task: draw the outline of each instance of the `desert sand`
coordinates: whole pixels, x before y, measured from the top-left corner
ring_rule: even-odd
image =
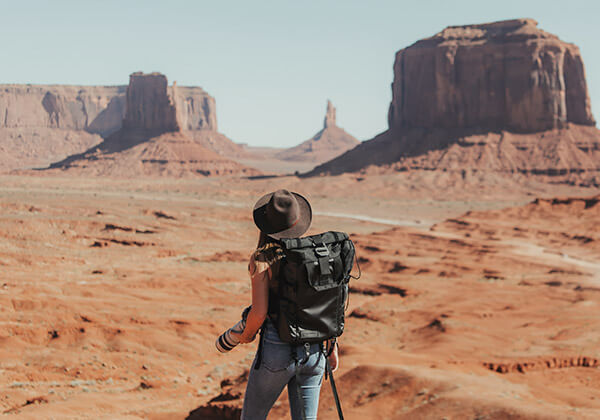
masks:
[[[346,330],[341,339],[341,366],[336,375],[346,419],[491,418],[599,418],[600,367],[598,306],[600,302],[600,206],[597,189],[531,184],[519,186],[488,182],[487,194],[470,193],[458,184],[455,196],[416,188],[414,173],[388,175],[250,179],[231,177],[189,179],[119,180],[46,176],[3,176],[0,180],[0,308],[3,317],[0,326],[0,410],[7,418],[102,419],[226,419],[238,417],[247,374],[257,343],[240,346],[224,356],[215,350],[214,338],[238,319],[240,311],[250,302],[247,260],[258,238],[249,209],[261,193],[285,186],[310,198],[315,214],[311,233],[332,229],[350,232],[357,246],[362,278],[352,282]],[[328,382],[321,392],[320,419],[336,419]],[[271,412],[270,419],[288,418],[285,394]]]

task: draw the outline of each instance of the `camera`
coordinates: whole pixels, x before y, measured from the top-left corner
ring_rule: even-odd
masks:
[[[218,351],[222,353],[226,353],[230,351],[240,343],[237,337],[231,334],[232,332],[239,335],[244,331],[246,324],[247,317],[251,307],[251,305],[242,311],[241,320],[218,337],[215,344]]]

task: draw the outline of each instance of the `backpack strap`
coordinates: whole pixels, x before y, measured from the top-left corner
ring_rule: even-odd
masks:
[[[330,233],[332,233],[334,237],[337,242],[340,242],[346,239],[348,239],[348,236],[341,232],[333,231]]]
[[[358,275],[357,277],[353,276],[350,273],[350,278],[357,280],[360,279],[361,275],[362,275],[361,271],[357,254],[355,246],[353,242],[351,240],[350,242],[354,251],[354,255],[356,263],[358,270]]]
[[[332,370],[328,360],[329,356],[333,350],[332,350],[336,344],[335,341],[332,347],[329,351],[325,350],[322,352],[325,356],[326,371],[325,372],[325,381],[329,378],[336,407],[338,414],[340,420],[344,420],[342,409],[336,385],[334,379]]]

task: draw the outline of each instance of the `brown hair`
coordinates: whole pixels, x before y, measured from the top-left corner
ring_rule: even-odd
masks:
[[[265,246],[266,244],[271,243],[277,243],[277,241],[261,231],[259,231],[259,237],[257,245],[256,249],[257,248],[258,249]]]

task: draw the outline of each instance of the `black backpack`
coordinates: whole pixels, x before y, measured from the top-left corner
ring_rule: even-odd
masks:
[[[270,302],[270,312],[274,313],[279,335],[282,341],[293,344],[321,342],[338,337],[343,333],[349,281],[355,255],[354,245],[346,233],[329,231],[321,234],[295,239],[280,239],[279,241],[284,253],[277,278],[279,284],[276,302]]]

